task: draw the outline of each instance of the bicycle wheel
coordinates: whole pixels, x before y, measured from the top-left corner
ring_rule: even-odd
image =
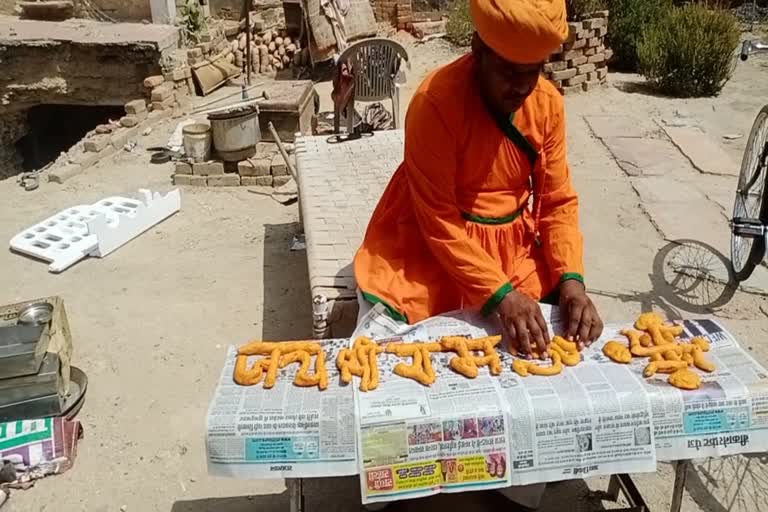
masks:
[[[745,149],[740,172],[733,213],[733,218],[752,220],[758,220],[764,223],[768,220],[768,200],[764,199],[768,191],[768,181],[766,177],[768,170],[768,104],[762,108],[755,120]],[[738,235],[732,230],[731,239],[731,261],[734,276],[737,281],[744,281],[750,276],[765,254],[765,238],[746,237]]]

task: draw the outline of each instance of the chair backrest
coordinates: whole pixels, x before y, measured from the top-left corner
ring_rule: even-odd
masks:
[[[399,44],[393,41],[386,39],[377,38],[360,41],[347,48],[338,59],[337,66],[345,62],[351,64],[354,76],[355,92],[355,100],[366,101],[380,101],[391,97],[395,86],[395,78],[398,73],[402,61],[409,61],[406,50]]]

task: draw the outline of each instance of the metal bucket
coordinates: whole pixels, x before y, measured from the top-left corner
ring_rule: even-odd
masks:
[[[225,161],[240,161],[253,156],[256,152],[256,145],[261,139],[261,133],[258,118],[258,110],[255,106],[213,113],[207,116],[211,123],[214,148],[221,159]]]
[[[210,160],[212,138],[210,126],[202,123],[197,123],[186,126],[182,129],[183,141],[183,145],[186,156],[194,162],[204,162]]]

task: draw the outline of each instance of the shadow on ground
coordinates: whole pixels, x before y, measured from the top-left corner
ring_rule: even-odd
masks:
[[[289,510],[289,501],[286,492],[279,495],[249,496],[225,498],[213,498],[196,500],[178,501],[173,504],[170,512],[252,512],[257,510],[261,512],[284,512]]]
[[[263,297],[263,340],[289,340],[312,337],[312,318],[311,295],[309,284],[306,250],[291,250],[294,235],[301,233],[301,227],[298,222],[284,224],[265,224],[264,246]]]
[[[765,457],[749,456],[732,456],[716,459],[709,459],[692,464],[688,472],[686,488],[692,498],[702,510],[713,512],[740,512],[768,510],[768,496],[765,492],[768,481],[768,465]]]
[[[716,249],[708,244],[696,240],[684,239],[670,242],[659,251],[654,259],[652,271],[649,275],[651,289],[646,292],[617,293],[601,290],[591,290],[592,293],[630,303],[640,303],[642,313],[660,309],[669,320],[682,320],[681,311],[696,314],[710,314],[729,303],[734,296],[739,284],[734,279],[729,260]]]

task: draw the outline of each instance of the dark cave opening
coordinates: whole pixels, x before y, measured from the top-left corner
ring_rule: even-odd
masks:
[[[29,132],[16,143],[17,150],[23,159],[22,169],[27,172],[39,169],[56,160],[62,152],[66,152],[99,125],[107,123],[111,120],[117,120],[125,114],[123,106],[96,106],[45,104],[33,107],[28,112]]]

